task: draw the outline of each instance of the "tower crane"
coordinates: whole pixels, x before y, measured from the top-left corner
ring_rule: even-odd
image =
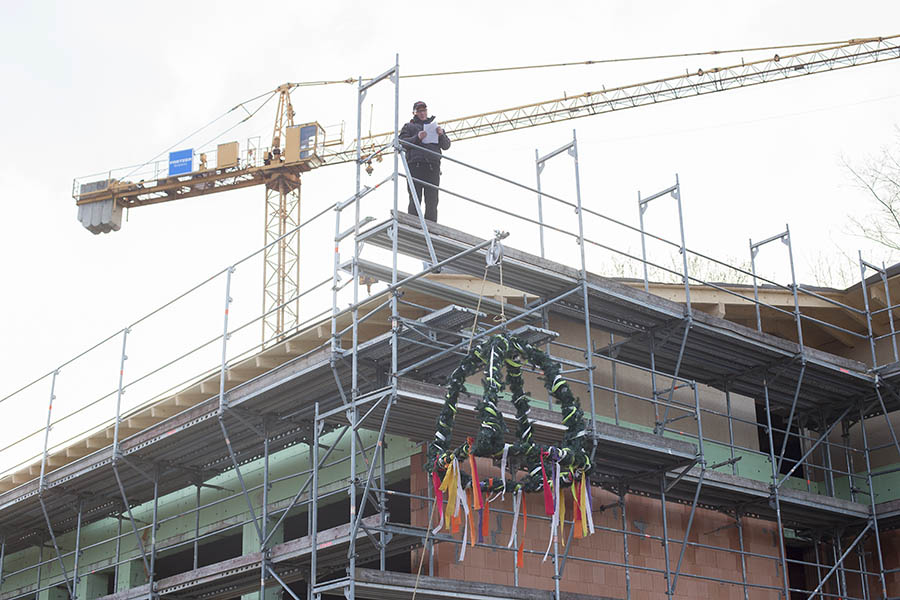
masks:
[[[247,148],[242,154],[236,141],[217,146],[216,165],[210,168],[206,154],[200,154],[199,168],[194,168],[193,160],[171,153],[167,172],[137,182],[115,176],[111,170],[104,179],[76,179],[72,185],[81,223],[95,234],[119,230],[122,210],[263,184],[266,201],[263,312],[263,341],[283,335],[299,323],[299,239],[301,174],[319,167],[356,161],[358,145],[370,167],[372,152],[391,143],[393,132],[365,136],[349,142],[325,139],[324,129],[316,122],[295,125],[289,93],[301,84],[287,83],[272,91],[279,98],[271,145],[268,149]],[[442,125],[451,140],[458,141],[594,115],[773,82],[900,58],[900,35],[849,40],[823,48],[712,69],[700,69],[695,72],[518,106],[442,121]]]

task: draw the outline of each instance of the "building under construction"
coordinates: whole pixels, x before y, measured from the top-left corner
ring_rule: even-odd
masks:
[[[897,437],[900,373],[894,316],[900,291],[900,268],[860,262],[861,282],[843,291],[777,282],[757,275],[757,255],[772,244],[786,244],[791,274],[794,270],[789,229],[749,244],[750,270],[695,252],[684,242],[681,183],[637,199],[638,224],[623,223],[581,204],[576,139],[537,159],[538,184],[513,182],[447,156],[443,159],[538,199],[537,217],[460,195],[456,198],[534,235],[466,232],[402,212],[409,170],[396,134],[367,152],[357,143],[357,193],[274,237],[268,244],[1,401],[41,414],[42,424],[5,440],[0,499],[0,600],[179,598],[516,598],[900,598],[900,444]],[[498,383],[504,449],[515,446],[525,423],[546,454],[542,489],[527,494],[514,486],[525,463],[497,455],[459,461],[492,483],[490,493],[459,485],[459,504],[439,502],[447,487],[425,469],[449,395],[445,385],[466,358],[495,338],[538,348],[559,369],[553,382],[533,364],[522,364],[529,411]],[[333,276],[305,289],[286,287],[256,315],[234,312],[234,280],[248,262],[266,257],[306,230],[334,227]],[[465,379],[445,446],[461,447],[483,427],[493,365]],[[570,418],[553,398],[561,380],[579,400],[588,463],[582,488],[558,475]],[[211,317],[219,333],[188,348],[165,348],[163,360],[133,367],[142,340],[200,325]],[[569,199],[540,190],[540,172],[545,162],[572,161],[575,193]],[[647,210],[671,210],[681,234],[672,241],[644,228]],[[381,154],[393,161],[392,173],[373,187],[361,186],[359,172]],[[189,172],[168,187],[169,193],[202,193],[217,175]],[[590,234],[603,228],[619,229],[641,241],[638,253],[614,247]],[[606,261],[628,262],[641,278],[604,277]],[[699,263],[714,265],[745,284],[705,281]],[[360,102],[369,86],[398,84],[398,66],[359,86]],[[649,245],[670,250],[677,266],[653,259]],[[249,155],[232,161],[234,169],[266,169]],[[316,140],[294,160],[320,161]],[[386,209],[367,219],[376,195]],[[168,312],[183,309],[193,317],[168,319]]]

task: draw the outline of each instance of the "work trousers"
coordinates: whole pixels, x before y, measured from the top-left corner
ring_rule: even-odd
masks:
[[[438,189],[424,184],[417,181],[413,181],[417,196],[420,202],[424,199],[425,205],[425,219],[436,222],[437,220]],[[440,182],[440,168],[439,164],[423,163],[410,164],[410,173],[413,178],[426,182],[434,186],[439,186]],[[408,186],[409,200],[408,213],[412,215],[418,215],[414,201],[413,195]]]

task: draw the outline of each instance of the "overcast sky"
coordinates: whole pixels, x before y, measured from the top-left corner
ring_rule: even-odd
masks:
[[[256,188],[133,210],[120,232],[95,237],[80,226],[71,194],[72,178],[144,162],[231,107],[286,82],[372,76],[391,66],[397,53],[404,74],[842,40],[900,33],[900,2],[802,2],[505,2],[401,3],[397,2],[249,3],[0,2],[0,114],[4,143],[0,149],[0,192],[5,207],[0,248],[5,286],[0,301],[0,359],[4,372],[1,397],[263,244],[263,191]],[[637,224],[636,192],[651,193],[682,179],[687,245],[714,255],[746,260],[748,238],[762,239],[791,226],[800,280],[811,281],[811,264],[862,247],[874,261],[882,257],[846,232],[847,215],[869,212],[868,199],[853,186],[840,161],[862,162],[896,140],[900,116],[900,61],[851,69],[615,113],[454,144],[451,156],[532,185],[535,147],[545,152],[566,143],[577,128],[584,202],[589,208]],[[761,58],[773,53],[763,52],[455,77],[403,79],[400,90],[402,119],[408,119],[413,101],[423,98],[440,120]],[[292,97],[298,120],[356,128],[356,91],[351,85],[299,88]],[[353,167],[338,165],[303,176],[304,216],[354,192]],[[456,166],[444,165],[444,185],[519,211],[534,197],[502,192]],[[440,204],[441,221],[483,236],[508,226],[500,216],[474,219],[447,195]],[[393,99],[387,87],[366,99],[364,130],[389,128]],[[305,260],[329,267],[331,220],[303,240]],[[675,237],[674,205],[658,205],[648,215],[648,228]],[[549,169],[545,189],[572,198],[571,163]],[[263,110],[252,123],[219,141],[271,135],[272,112]],[[761,256],[760,270],[784,281],[786,253],[776,248]],[[235,300],[258,311],[262,285]],[[185,147],[199,146],[228,125],[227,118],[194,140]],[[535,251],[534,237],[512,235],[507,244]],[[386,176],[389,166],[381,164],[374,177]],[[219,300],[208,312],[219,319]]]

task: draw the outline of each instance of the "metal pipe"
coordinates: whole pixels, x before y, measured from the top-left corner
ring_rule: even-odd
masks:
[[[785,432],[778,458],[777,470],[780,472],[784,458],[787,445],[799,395],[806,369],[806,362],[804,358],[795,388],[795,392],[793,396],[788,422],[785,428]]]
[[[684,273],[683,271],[686,305],[686,311],[688,316],[692,316],[692,310],[690,294],[690,288],[689,273],[687,259],[687,253],[684,230],[684,224],[679,175],[676,172],[676,181],[675,188],[672,193],[677,202],[681,243],[681,250]]]
[[[840,565],[842,565],[844,560],[849,553],[857,544],[872,525],[871,522],[867,522],[867,524],[850,545],[840,557],[813,591],[807,598],[807,600],[811,600],[819,592],[830,577]]]
[[[872,477],[872,472],[868,442],[864,415],[861,402],[859,408],[859,420],[862,437],[865,461],[866,465],[866,472],[870,503],[870,523],[874,531],[875,537],[875,549],[879,564],[879,579],[881,586],[881,592],[882,598],[887,598],[887,588],[884,574],[885,568],[882,552],[875,498],[875,492]]]
[[[120,454],[119,441],[119,433],[121,418],[121,401],[123,393],[124,363],[127,359],[126,350],[127,338],[130,328],[126,328],[121,332],[123,333],[122,342],[122,348],[120,358],[120,368],[119,379],[116,402],[116,417],[114,426],[113,447],[113,463],[115,463]]]
[[[147,560],[145,548],[140,534],[138,530],[128,498],[119,473],[117,461],[113,460],[112,465],[113,472],[121,495],[123,500],[123,504],[125,508],[132,526],[132,530],[137,542],[146,572],[150,573],[150,565]]]
[[[735,518],[737,526],[740,552],[739,554],[741,569],[741,580],[744,600],[749,600],[749,592],[747,588],[747,577],[746,560],[743,535],[743,524],[741,515],[737,514]]]
[[[545,258],[544,233],[543,220],[541,185],[541,174],[545,165],[539,158],[539,154],[538,149],[535,149],[535,159],[537,190],[537,197],[538,219],[539,224],[538,228],[539,232],[540,252],[541,258]]]
[[[808,457],[831,432],[837,424],[839,422],[844,418],[851,408],[848,406],[841,414],[819,437],[787,473],[776,483],[776,487],[780,487],[794,472],[802,463],[803,465]]]
[[[588,376],[588,389],[591,414],[591,430],[596,433],[596,414],[593,361],[591,328],[589,302],[587,286],[587,274],[584,237],[584,228],[580,182],[580,174],[576,132],[573,128],[573,137],[571,142],[548,156],[548,158],[566,150],[573,157],[575,174],[579,245],[581,265],[582,300],[584,307],[584,323],[586,348],[584,353],[585,365]]]
[[[196,570],[199,566],[199,537],[200,517],[201,495],[201,485],[198,476],[198,482],[195,484],[196,488],[196,499],[195,522],[195,538],[193,542],[193,569]]]
[[[73,581],[72,588],[74,592],[71,600],[77,600],[78,596],[79,571],[81,550],[81,534],[82,526],[83,504],[83,500],[79,498],[78,504],[76,528],[75,545],[73,571]]]
[[[48,457],[48,446],[53,402],[55,399],[55,385],[57,376],[59,371],[55,370],[52,375],[50,397],[47,414],[47,423],[45,429],[45,434],[38,489],[39,493],[43,493],[45,475]]]
[[[668,531],[666,505],[665,473],[661,473],[659,477],[661,504],[662,526],[663,530],[662,543],[664,549],[665,565],[665,572],[664,572],[666,592],[666,596],[671,599],[673,596],[673,590],[671,584],[670,558],[669,554],[668,537]]]
[[[159,484],[160,470],[157,465],[154,474],[151,537],[150,559],[149,582],[149,587],[150,595],[147,597],[152,600],[155,594],[156,580],[155,567],[156,563],[158,516]]]
[[[758,333],[762,331],[759,298],[757,276],[755,266],[755,258],[758,253],[758,245],[755,246],[751,237],[749,243],[751,262],[751,270],[754,294],[754,303]]]
[[[261,526],[260,545],[261,561],[260,579],[259,600],[265,600],[265,576],[268,553],[266,546],[269,538],[268,531],[268,503],[269,479],[269,449],[268,420],[264,415],[262,424],[263,428],[263,481],[261,515]]]
[[[864,301],[864,306],[866,314],[866,321],[869,335],[870,349],[872,364],[873,369],[877,368],[878,364],[876,354],[876,350],[873,335],[872,319],[868,297],[867,285],[865,275],[865,264],[859,250],[859,257],[861,276],[861,288]]]
[[[804,343],[802,329],[802,323],[797,289],[797,285],[790,233],[788,225],[786,223],[786,237],[781,239],[787,245],[788,249],[792,283],[791,287],[795,310],[795,315],[798,338],[798,342],[801,348],[801,354],[803,351]]]
[[[644,290],[649,293],[649,282],[648,277],[646,245],[643,215],[647,208],[646,202],[642,201],[640,190],[638,193],[639,222],[642,256],[641,262],[643,269]]]
[[[314,592],[317,580],[317,555],[318,545],[317,538],[318,522],[317,518],[318,500],[318,477],[319,463],[318,459],[319,447],[319,403],[315,401],[314,408],[313,435],[312,448],[312,458],[313,466],[310,511],[311,515],[310,517],[311,525],[308,534],[311,540],[310,569],[310,589]],[[337,444],[332,444],[333,449]]]
[[[884,263],[882,263],[882,268],[880,271],[885,293],[887,307],[888,311],[890,334],[892,345],[894,362],[900,361],[900,356],[898,356],[898,348],[896,338],[896,333],[894,321],[893,308],[889,289],[888,280]],[[863,281],[861,285],[866,285]]]
[[[621,508],[621,516],[623,535],[623,557],[625,572],[625,582],[626,596],[625,600],[631,600],[631,577],[629,565],[628,529],[626,509],[626,498],[625,493],[619,490],[619,504]]]
[[[732,474],[736,476],[737,474],[737,463],[734,462],[735,456],[735,447],[733,423],[731,404],[730,387],[730,381],[726,380],[724,386],[726,405],[727,421],[728,425],[730,458],[733,462],[731,464]]]
[[[224,413],[219,413],[218,420],[234,470],[240,484],[242,492],[247,504],[260,544],[264,540],[261,528],[254,509],[252,499],[251,499],[230,440],[230,438],[224,422]],[[223,408],[220,402],[220,410]]]
[[[781,511],[779,493],[778,473],[776,470],[776,462],[774,452],[774,444],[772,431],[770,401],[769,398],[767,376],[764,376],[763,381],[769,450],[772,475],[772,483],[770,487],[774,500],[776,512],[777,528],[778,526],[777,534],[781,564],[784,599],[790,598],[787,570],[787,562],[784,544],[784,533],[781,516]]]
[[[55,552],[57,561],[59,565],[65,581],[70,597],[74,597],[74,587],[70,582],[67,570],[63,561],[56,538],[46,507],[43,497],[43,495],[39,495],[39,500],[41,507],[48,529]]]

